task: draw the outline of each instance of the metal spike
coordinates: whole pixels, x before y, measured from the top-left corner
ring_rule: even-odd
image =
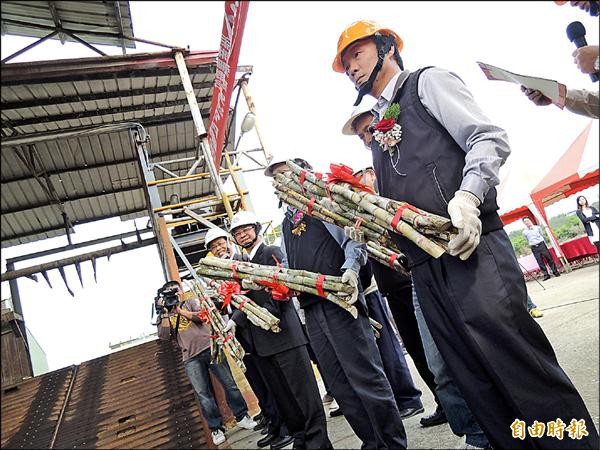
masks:
[[[137,225],[134,220],[134,224],[136,235],[137,241],[140,242],[142,241],[141,234],[139,230],[137,229]]]
[[[93,269],[94,279],[97,284],[97,279],[96,262],[96,258],[92,256],[91,261]]]
[[[75,266],[78,276],[82,289],[84,287],[83,284],[81,268],[81,266],[79,262],[77,262],[76,261]]]
[[[26,277],[36,282],[38,282],[37,275],[35,274],[29,274],[31,275],[27,275]]]
[[[71,296],[74,297],[74,293],[73,292],[70,288],[67,281],[66,275],[64,269],[62,266],[58,268],[58,269],[60,273],[66,287]]]
[[[44,278],[51,289],[52,288],[53,288],[48,275],[46,271],[42,271],[41,273]]]

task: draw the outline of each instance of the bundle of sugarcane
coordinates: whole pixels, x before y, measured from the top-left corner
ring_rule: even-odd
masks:
[[[281,201],[318,219],[342,227],[355,226],[357,222],[362,223],[363,219],[353,215],[352,211],[346,212],[336,203],[328,198],[317,197],[314,201],[303,193],[299,184],[282,174],[278,174],[273,182],[278,197]],[[405,263],[406,259],[389,237],[386,229],[371,221],[362,228],[367,242],[367,251],[370,258],[399,272],[406,273]]]
[[[236,365],[245,373],[246,369],[243,359],[245,352],[241,345],[233,333],[224,331],[226,324],[218,309],[210,298],[203,292],[203,288],[197,283],[193,283],[192,288],[200,301],[201,310],[199,313],[200,318],[209,325],[211,332],[210,348],[211,350],[211,363],[222,363],[226,358],[223,352],[226,347]]]
[[[257,304],[251,299],[241,293],[240,285],[234,281],[221,281],[205,278],[208,285],[215,289],[209,294],[220,301],[225,307],[230,303],[238,310],[244,313],[252,324],[265,330],[277,333],[281,331],[279,325],[280,319],[276,317],[265,308]]]
[[[395,232],[403,235],[429,254],[437,258],[447,250],[447,243],[457,231],[452,225],[450,219],[421,210],[405,202],[396,201],[359,189],[355,189],[352,183],[328,180],[326,176],[303,169],[292,161],[286,161],[291,171],[283,174],[277,174],[273,183],[279,198],[284,202],[318,218],[342,227],[359,225],[366,240],[372,244],[366,247],[373,259],[385,262],[388,255],[399,254],[399,250],[391,241],[387,232]]]
[[[284,268],[279,266],[261,265],[244,261],[234,261],[211,257],[207,257],[200,260],[200,264],[196,267],[198,275],[221,280],[249,280],[256,284],[275,290],[282,288],[296,292],[312,294],[326,299],[345,309],[355,318],[357,317],[357,308],[351,304],[356,301],[355,288],[343,282],[339,276],[325,275],[307,271]]]

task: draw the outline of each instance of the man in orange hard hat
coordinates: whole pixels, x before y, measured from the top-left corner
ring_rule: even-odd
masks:
[[[573,448],[573,442],[557,440],[553,436],[514,438],[510,426],[517,419],[528,424],[539,422],[583,420],[589,434],[576,442],[579,448],[598,448],[598,435],[591,417],[578,392],[560,366],[546,335],[526,310],[527,290],[512,247],[497,211],[495,186],[499,183],[498,171],[511,151],[506,132],[488,119],[458,76],[444,69],[429,67],[412,72],[404,69],[399,55],[404,43],[397,33],[370,21],[357,21],[346,28],[340,36],[333,64],[333,70],[346,74],[362,96],[369,95],[378,100],[373,109],[375,120],[371,151],[380,195],[409,203],[426,211],[449,218],[457,231],[448,244],[448,251],[438,258],[433,258],[404,236],[394,234],[393,239],[409,259],[414,286],[423,313],[435,342],[474,415],[494,448]]]

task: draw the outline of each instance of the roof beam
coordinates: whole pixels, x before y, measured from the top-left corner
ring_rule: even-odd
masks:
[[[2,282],[43,272],[68,265],[81,263],[85,261],[123,252],[155,244],[157,243],[156,236],[139,241],[135,241],[131,243],[121,243],[120,245],[90,252],[78,255],[25,268],[2,273],[0,279]]]
[[[143,69],[125,70],[120,72],[118,68],[113,68],[113,73],[107,74],[107,72],[97,71],[99,72],[80,74],[67,74],[61,73],[54,75],[40,76],[41,73],[16,75],[9,77],[3,73],[2,86],[17,86],[80,81],[90,81],[112,79],[120,79],[141,78],[167,76],[179,76],[177,68],[167,67],[165,68]],[[216,65],[211,63],[192,68],[192,75],[197,74],[214,74]]]
[[[116,194],[139,190],[143,189],[143,185],[135,185],[125,188],[121,188],[106,190],[103,192],[97,192],[65,197],[53,199],[53,202],[58,202],[62,205],[69,202],[73,202],[107,195]],[[31,203],[24,208],[2,209],[1,214],[17,214],[23,212],[52,205],[47,201],[43,202]]]
[[[139,111],[145,111],[160,108],[166,108],[180,106],[188,106],[188,100],[184,99],[154,103],[111,108],[77,112],[41,117],[36,117],[6,121],[2,121],[2,128],[14,128],[37,124],[56,122],[118,114],[122,114]],[[210,107],[211,97],[204,97],[199,100],[199,104]],[[133,120],[139,120],[134,118]]]
[[[122,233],[73,244],[28,254],[6,259],[8,263],[14,263],[46,256],[53,254],[60,253],[98,244],[117,240],[137,235],[139,240],[142,234],[153,231],[152,228],[148,227],[140,230],[137,229],[132,231]]]
[[[63,27],[60,18],[56,9],[55,1],[48,1],[48,3],[52,18],[57,29],[57,30]],[[60,32],[59,33],[59,38],[61,42],[61,44],[65,45],[65,38],[64,33]]]
[[[157,87],[103,92],[48,98],[7,102],[2,102],[2,111],[14,110],[39,106],[55,106],[72,103],[78,103],[88,101],[100,100],[117,99],[121,97],[130,97],[146,95],[153,95],[167,93],[183,93],[179,86],[170,85]],[[214,86],[214,82],[198,82],[193,84],[194,91],[199,91],[203,89],[210,89]]]
[[[116,14],[117,21],[119,29],[119,33],[121,38],[121,46],[123,55],[127,54],[126,53],[126,49],[124,37],[124,31],[123,27],[122,16],[120,6],[120,2],[121,1],[117,0],[113,2]]]
[[[124,164],[133,163],[137,162],[137,157],[124,159],[109,162],[93,164],[89,164],[85,166],[67,167],[59,170],[47,171],[48,176],[63,175],[71,173],[100,168],[108,168]],[[153,162],[159,163],[163,160],[158,160],[157,158],[176,156],[182,155],[193,152],[197,154],[197,148],[189,148],[191,149],[186,149],[156,154],[152,154]],[[18,176],[20,177],[6,178],[2,179],[2,185],[5,186],[9,183],[13,183],[33,180],[33,177],[29,176]]]
[[[33,230],[33,232],[2,236],[2,248],[11,247],[5,244],[6,241],[12,241],[35,236],[60,230],[64,230],[64,225],[61,223],[57,225],[41,229]],[[84,224],[116,217],[125,216],[145,211],[147,216],[148,211],[145,205],[143,207],[135,208],[111,214],[104,215],[92,218],[71,221],[71,226],[73,227]],[[197,199],[197,196],[180,199],[181,202]],[[15,243],[14,245],[19,245]]]

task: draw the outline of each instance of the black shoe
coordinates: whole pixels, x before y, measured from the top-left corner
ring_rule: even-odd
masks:
[[[253,431],[257,431],[261,430],[267,426],[268,426],[269,420],[264,416],[262,416],[259,420],[253,419],[254,420],[258,423],[257,424],[253,429]]]
[[[260,430],[260,434],[265,435],[269,434],[269,425],[268,423],[265,427]]]
[[[292,436],[285,436],[283,437],[278,437],[277,440],[273,441],[271,444],[270,449],[273,450],[281,449],[281,448],[285,447],[290,444],[295,440]]]
[[[546,281],[550,279],[551,278],[550,275],[546,274],[548,275],[545,275],[542,281]]]
[[[335,410],[329,412],[329,416],[332,417],[342,416],[343,414],[341,408],[339,408]]]
[[[424,407],[417,407],[413,408],[408,408],[401,410],[400,411],[400,415],[402,420],[406,419],[421,413],[424,412]]]
[[[555,277],[559,277],[560,275],[560,273],[558,272],[554,274]]]
[[[262,448],[268,446],[279,439],[279,436],[272,434],[267,434],[267,435],[258,441],[256,445],[260,448]]]
[[[433,414],[427,416],[420,419],[420,423],[422,427],[429,427],[439,425],[448,422],[446,415],[443,409],[439,405]]]
[[[258,423],[259,422],[265,417],[261,411],[260,413],[253,417],[252,418],[254,421]]]

